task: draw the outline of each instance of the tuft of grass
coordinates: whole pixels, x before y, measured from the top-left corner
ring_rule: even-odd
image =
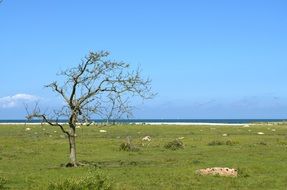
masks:
[[[178,139],[176,139],[172,141],[167,143],[168,144],[166,144],[163,146],[167,149],[174,150],[183,149],[184,147],[184,146],[183,142]]]
[[[0,176],[0,188],[1,190],[4,189],[2,190],[7,189],[6,185],[8,181],[6,178]]]
[[[210,146],[215,146],[222,145],[226,144],[222,141],[212,140],[214,141],[209,142],[208,145]]]
[[[112,188],[112,183],[113,183],[111,179],[102,173],[100,172],[90,172],[87,176],[76,178],[68,178],[62,181],[56,182],[51,182],[48,186],[47,190],[111,190]]]
[[[119,150],[124,151],[129,151],[136,152],[140,150],[139,148],[134,145],[131,141],[130,137],[127,137],[126,142],[121,143],[119,149]]]
[[[226,145],[230,146],[234,145],[239,144],[238,142],[230,140],[224,141],[212,140],[214,141],[209,142],[208,145],[211,146],[213,146]]]
[[[247,178],[245,177],[249,177],[251,176],[247,173],[249,173],[247,168],[246,168],[242,167],[244,168],[239,168],[237,169],[238,173],[238,176],[240,177]]]

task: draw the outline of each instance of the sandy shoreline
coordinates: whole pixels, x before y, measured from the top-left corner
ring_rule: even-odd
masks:
[[[205,123],[187,122],[134,122],[130,123],[126,123],[128,124],[143,125],[182,125],[186,126],[191,125],[200,125],[217,126],[240,126],[251,125],[248,123]],[[14,123],[0,123],[0,125],[41,125],[41,123],[28,123],[20,122],[16,122]],[[62,124],[68,124],[66,123],[59,123]],[[44,122],[43,124],[45,124]],[[81,125],[80,123],[79,125]]]

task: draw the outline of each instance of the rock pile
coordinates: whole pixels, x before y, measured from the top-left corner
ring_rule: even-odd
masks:
[[[216,175],[228,177],[237,177],[238,175],[238,171],[236,169],[224,167],[214,167],[212,168],[200,169],[195,172],[199,175]]]

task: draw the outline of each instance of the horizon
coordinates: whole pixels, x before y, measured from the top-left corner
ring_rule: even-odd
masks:
[[[276,119],[287,118],[287,88],[284,88],[286,79],[285,75],[287,58],[286,54],[287,46],[287,14],[286,10],[287,2],[282,0],[274,1],[215,1],[208,0],[197,2],[183,1],[179,2],[161,1],[153,1],[135,2],[130,0],[123,2],[112,1],[96,2],[89,0],[84,2],[54,1],[41,2],[34,0],[28,2],[4,1],[0,4],[0,23],[1,27],[0,44],[0,62],[2,72],[0,76],[1,87],[0,96],[0,120],[24,119],[26,113],[23,104],[27,104],[32,107],[37,102],[46,110],[51,110],[62,104],[62,100],[49,89],[42,87],[56,80],[61,80],[55,73],[78,64],[82,58],[92,50],[107,50],[111,52],[111,59],[130,63],[134,69],[139,65],[143,72],[143,76],[151,78],[153,90],[159,94],[154,99],[142,102],[135,99],[132,103],[137,107],[134,111],[134,118],[141,119],[145,118],[156,119],[194,118],[201,119]]]

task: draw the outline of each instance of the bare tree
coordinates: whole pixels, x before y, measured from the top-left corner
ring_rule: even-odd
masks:
[[[27,119],[39,118],[50,125],[58,127],[68,136],[70,155],[70,160],[67,166],[78,166],[76,155],[76,123],[90,121],[92,117],[98,114],[103,116],[103,113],[110,113],[109,118],[110,119],[113,114],[118,114],[117,116],[130,113],[129,97],[138,96],[144,99],[148,99],[153,97],[153,93],[151,91],[151,81],[148,79],[143,79],[140,74],[140,70],[130,71],[130,65],[123,62],[112,61],[108,59],[109,53],[105,51],[99,52],[90,52],[88,56],[85,57],[77,67],[71,68],[61,72],[59,75],[64,76],[64,81],[62,85],[57,82],[53,82],[45,87],[51,88],[55,92],[61,96],[65,103],[65,105],[60,109],[54,112],[54,118],[50,117],[46,114],[42,113],[37,105],[32,112],[27,114]],[[66,118],[68,121],[68,129],[66,129],[64,125],[58,122],[59,120]]]

